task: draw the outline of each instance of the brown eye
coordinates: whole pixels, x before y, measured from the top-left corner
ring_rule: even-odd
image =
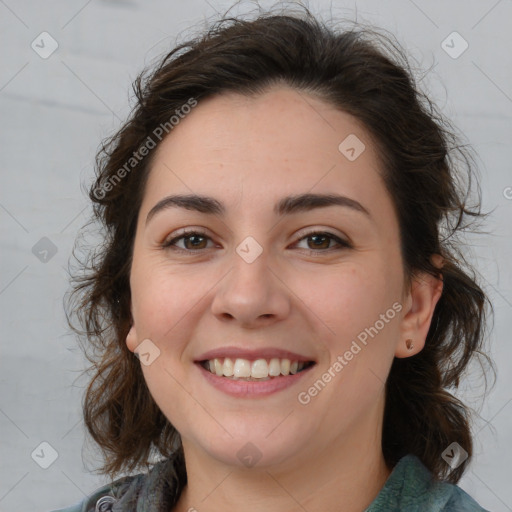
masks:
[[[335,235],[328,232],[312,232],[301,238],[298,243],[306,240],[307,247],[303,248],[312,253],[327,252],[343,248],[350,248],[351,244]],[[332,245],[333,241],[335,245]]]
[[[332,238],[328,236],[324,235],[314,235],[307,237],[311,242],[312,240],[312,249],[328,249],[332,240]]]
[[[166,241],[162,246],[164,248],[170,248],[178,250],[186,251],[190,252],[207,248],[208,241],[211,239],[203,233],[194,231],[183,233],[178,236]],[[180,247],[179,242],[183,241],[183,243]]]
[[[205,248],[205,241],[207,240],[206,237],[201,236],[197,235],[191,235],[183,237],[185,248],[190,249],[198,249]],[[188,248],[187,246],[187,242],[189,242],[190,246]]]

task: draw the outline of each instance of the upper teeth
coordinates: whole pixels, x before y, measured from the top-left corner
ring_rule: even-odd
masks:
[[[295,374],[304,368],[306,363],[285,359],[273,358],[268,361],[265,359],[258,359],[253,361],[239,358],[235,359],[227,358],[222,359],[216,358],[206,362],[206,368],[218,376],[222,376],[236,378],[253,378],[262,379],[284,375]]]

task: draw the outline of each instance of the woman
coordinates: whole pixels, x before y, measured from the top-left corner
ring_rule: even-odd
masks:
[[[465,204],[469,193],[457,172],[472,172],[472,158],[458,146],[449,124],[415,85],[402,52],[387,38],[369,30],[331,31],[308,14],[282,16],[264,14],[254,21],[222,20],[201,38],[174,49],[149,76],[141,75],[134,86],[138,101],[129,120],[99,153],[97,179],[90,191],[97,219],[105,226],[105,242],[89,260],[90,273],[76,280],[74,296],[86,343],[97,348],[91,359],[95,373],[84,400],[85,424],[106,457],[102,470],[113,481],[67,511],[216,511],[230,508],[257,511],[480,511],[485,510],[456,485],[473,454],[468,409],[449,392],[482,344],[488,302],[457,250],[455,237],[479,211]],[[142,469],[136,476],[115,477]]]

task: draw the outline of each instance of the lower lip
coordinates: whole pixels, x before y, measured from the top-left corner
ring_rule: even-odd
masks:
[[[217,376],[204,368],[201,364],[197,364],[198,368],[209,383],[221,391],[229,395],[240,398],[246,398],[266,396],[273,394],[290,387],[296,383],[316,365],[313,365],[293,375],[283,376],[273,378],[263,381],[254,381],[234,380],[229,378]]]

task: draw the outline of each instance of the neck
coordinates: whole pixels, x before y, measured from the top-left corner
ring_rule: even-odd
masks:
[[[381,431],[370,428],[366,430],[360,426],[353,436],[345,433],[322,450],[297,456],[285,463],[258,469],[227,466],[184,442],[188,481],[173,512],[200,510],[205,512],[231,509],[255,512],[296,512],[308,510],[322,510],[328,512],[360,512],[366,509],[379,493],[390,473],[390,469],[386,466],[381,448]]]

